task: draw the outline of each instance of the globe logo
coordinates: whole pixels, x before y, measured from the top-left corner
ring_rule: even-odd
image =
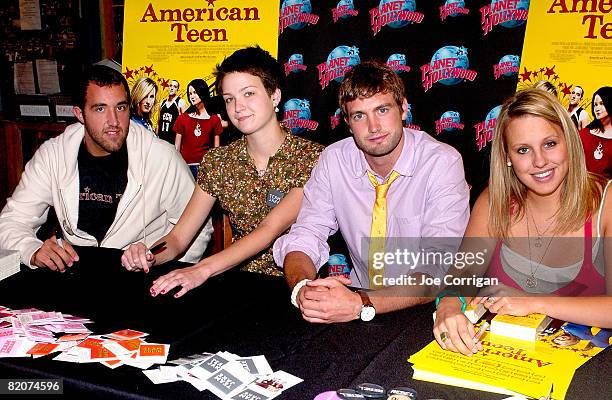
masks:
[[[348,47],[350,46],[341,45],[332,50],[328,56],[326,63],[329,70],[337,69],[342,68],[347,69],[333,80],[341,83],[348,68],[360,64],[359,50],[356,46]]]
[[[505,55],[500,59],[499,64],[510,63],[511,67],[514,68],[519,68],[520,64],[520,57],[516,55]],[[502,74],[504,76],[511,76],[516,74],[516,72],[509,71]]]
[[[397,3],[399,0],[381,0],[379,4],[379,8],[381,15],[387,12],[396,13],[400,13],[397,11],[386,11],[392,6],[384,6],[393,3]],[[401,11],[414,12],[416,9],[416,0],[404,0],[402,6]],[[391,22],[386,25],[395,29],[404,27],[411,24],[411,21],[406,21],[398,19],[397,21]]]
[[[431,60],[432,71],[436,69],[437,60],[455,59],[454,68],[468,70],[469,66],[469,60],[467,56],[468,51],[465,47],[445,46],[435,52]],[[463,81],[463,78],[447,78],[445,79],[441,79],[439,82],[445,85],[454,85]]]
[[[284,0],[281,6],[281,17],[291,13],[284,10],[288,7],[291,7],[301,5],[301,13],[312,13],[312,6],[310,0]],[[306,22],[298,22],[287,26],[292,29],[297,30],[302,29],[308,25]]]
[[[328,264],[331,265],[346,265],[347,261],[345,255],[341,254],[334,254],[329,256],[329,259]]]
[[[465,8],[465,4],[464,0],[447,0],[445,3],[445,7],[449,8],[452,6],[457,8],[454,9],[461,8]],[[454,17],[456,17],[460,15],[460,13],[456,12],[454,13],[449,14],[449,16]]]
[[[340,0],[335,8],[340,9],[355,10],[353,2],[353,0]],[[352,15],[348,13],[343,14],[339,16],[340,19],[344,19],[348,18]]]
[[[494,123],[491,121],[495,120],[496,121],[500,113],[502,107],[503,106],[499,105],[490,110],[485,119],[485,127],[492,129],[493,129],[495,125],[491,125]]]
[[[405,121],[405,126],[409,126],[412,125],[413,117],[411,110],[411,104],[408,104],[407,107],[407,115]]]
[[[452,124],[459,124],[460,122],[460,116],[459,112],[455,111],[446,111],[441,115],[440,120],[444,121],[446,123],[450,123],[451,125],[443,129],[444,131],[448,131],[448,132],[457,130],[457,128]]]
[[[522,25],[526,22],[523,20],[510,20],[498,24],[507,28],[514,28]],[[529,10],[530,0],[518,0],[513,10]],[[499,3],[507,3],[507,0],[493,0],[491,4],[491,9],[497,9],[496,6]]]
[[[306,130],[306,126],[301,126],[297,120],[310,120],[311,116],[310,106],[310,102],[305,99],[292,98],[286,102],[283,107],[284,115],[284,119],[293,134],[298,134],[302,133]]]
[[[409,68],[406,68],[406,58],[405,54],[395,53],[397,54],[394,54],[390,55],[386,63],[397,73],[400,73],[409,70]]]
[[[298,53],[291,55],[288,60],[290,65],[303,65],[303,55],[301,54],[296,54]]]

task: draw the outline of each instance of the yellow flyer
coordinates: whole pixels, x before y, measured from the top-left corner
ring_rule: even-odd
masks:
[[[214,66],[235,50],[250,45],[258,45],[277,57],[278,46],[279,0],[266,1],[238,0],[125,0],[122,69],[131,87],[141,77],[151,78],[158,86],[156,97],[158,104],[168,97],[168,88],[173,80],[179,83],[178,95],[188,103],[186,92],[188,83],[195,78],[204,79],[210,87],[214,80],[212,73]],[[151,119],[157,118],[154,112]]]
[[[482,338],[483,350],[470,357],[442,349],[435,340],[417,353],[411,356],[408,361],[413,364],[414,374],[413,378],[428,381],[511,395],[518,394],[538,398],[547,394],[554,385],[553,398],[557,400],[564,399],[576,369],[609,345],[612,330],[567,323],[562,328],[554,332],[541,335],[536,342],[528,342],[493,336],[487,331]]]
[[[542,80],[547,80],[556,87],[559,100],[564,104],[570,113],[581,107],[587,112],[589,121],[593,119],[591,105],[593,94],[599,87],[612,85],[612,5],[609,1],[595,0],[591,1],[573,0],[531,0],[519,75],[518,90],[531,86]],[[577,103],[570,106],[572,92],[578,86],[583,93]]]

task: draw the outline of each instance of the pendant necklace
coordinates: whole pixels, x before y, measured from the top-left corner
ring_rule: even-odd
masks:
[[[548,232],[555,220],[554,219],[558,211],[550,217],[552,220],[548,225],[544,231],[540,232],[533,216],[532,214],[532,220],[537,233],[535,240],[534,246],[538,248],[542,247],[543,240],[543,236]],[[527,210],[527,204],[525,207],[526,207]]]
[[[525,283],[527,287],[532,289],[537,287],[537,282],[536,273],[539,268],[542,264],[542,262],[554,238],[554,236],[550,238],[545,250],[539,261],[534,268],[532,259],[531,248],[531,241],[529,223],[529,215],[527,205],[525,202],[526,213],[527,213],[526,217],[528,238],[528,245],[530,268],[530,275],[526,278]],[[538,238],[536,238],[536,247],[541,247],[541,241],[543,237],[539,236],[540,241],[540,245],[537,246]],[[550,224],[547,229],[550,228]],[[535,224],[535,218],[534,221],[534,226]],[[537,225],[536,228],[537,231]]]

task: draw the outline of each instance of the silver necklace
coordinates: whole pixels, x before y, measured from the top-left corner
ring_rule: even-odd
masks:
[[[532,260],[531,247],[531,240],[529,224],[529,215],[527,205],[525,204],[527,214],[526,223],[527,221],[528,244],[529,257],[530,267],[530,273],[525,282],[526,286],[532,289],[537,287],[537,282],[536,273],[539,268],[542,264],[542,262],[554,238],[554,236],[550,238],[550,239],[542,256],[539,261],[534,268]],[[541,247],[541,242],[539,246],[536,247]],[[535,218],[534,221],[534,226],[535,224]],[[540,238],[541,241],[541,235]],[[537,244],[537,238],[536,241]]]
[[[551,227],[555,220],[554,219],[556,213],[551,217],[552,221],[549,224],[544,231],[540,232],[533,216],[532,214],[532,220],[537,233],[535,240],[534,246],[538,248],[542,247],[543,237],[548,231]],[[526,207],[527,209],[527,204]]]

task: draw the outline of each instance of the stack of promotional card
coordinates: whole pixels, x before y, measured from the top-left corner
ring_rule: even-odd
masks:
[[[93,322],[91,320],[57,312],[47,312],[36,309],[13,310],[0,306],[0,357],[40,357],[54,353],[60,353],[52,359],[60,361],[79,363],[89,363],[98,362],[113,369],[122,365],[128,365],[143,369],[149,368],[155,364],[165,364],[171,345],[145,342],[147,333],[129,329],[125,329],[104,335],[94,335],[84,324]]]
[[[255,398],[264,399],[271,399],[278,396],[284,391],[304,380],[281,370],[273,372],[264,355],[248,357],[241,357],[235,354],[227,352],[219,352],[215,354],[204,353],[170,361],[168,365],[142,372],[154,383],[158,384],[179,381],[184,381],[191,384],[200,391],[208,390],[221,399]]]
[[[19,272],[20,268],[20,256],[18,251],[12,250],[0,249],[0,281],[1,281]]]

